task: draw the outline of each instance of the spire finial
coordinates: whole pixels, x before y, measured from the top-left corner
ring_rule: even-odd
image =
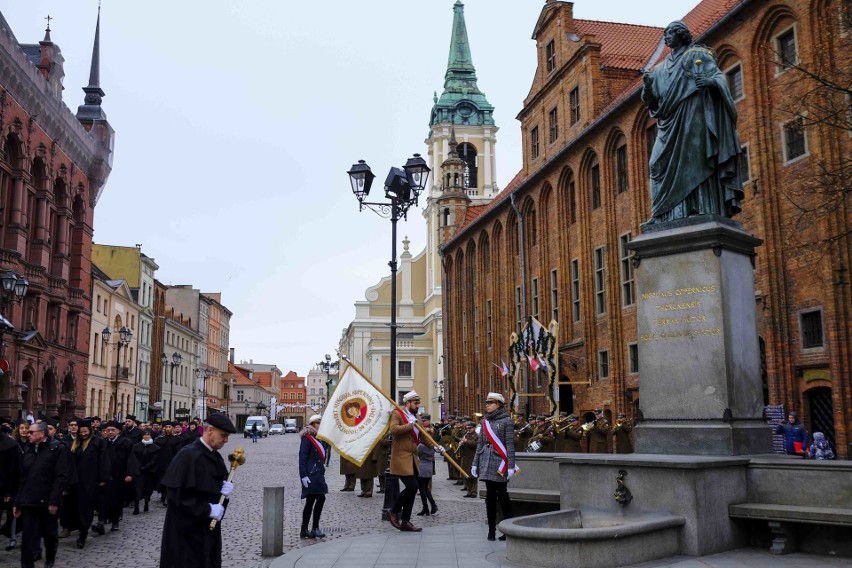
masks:
[[[80,119],[84,118],[89,119],[106,119],[101,107],[102,99],[105,95],[99,84],[100,54],[100,19],[101,7],[99,1],[95,35],[93,45],[89,82],[88,86],[83,88],[85,95],[84,104],[79,107],[77,117]]]
[[[43,40],[45,42],[51,42],[50,31],[51,31],[50,26],[50,21],[54,19],[49,14],[43,19],[47,20],[47,24],[45,32],[45,36]]]

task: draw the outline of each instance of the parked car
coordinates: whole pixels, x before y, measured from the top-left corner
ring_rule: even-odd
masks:
[[[290,433],[298,433],[299,429],[298,424],[296,419],[285,419],[284,422],[285,432]]]
[[[284,424],[274,424],[270,427],[269,433],[270,435],[274,435],[278,434],[283,435],[285,434]]]

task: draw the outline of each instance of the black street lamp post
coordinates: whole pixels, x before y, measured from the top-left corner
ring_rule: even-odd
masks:
[[[6,333],[12,331],[14,327],[11,321],[11,316],[7,310],[11,303],[21,301],[26,294],[29,284],[28,280],[12,272],[6,272],[0,279],[0,284],[2,284],[2,294],[0,294],[0,356],[2,355],[3,337]]]
[[[322,360],[318,363],[318,367],[326,373],[326,379],[325,383],[326,389],[326,400],[330,400],[331,386],[332,382],[330,378],[330,370],[333,369],[339,370],[339,361],[331,361],[332,358],[330,354],[326,354],[324,360]]]
[[[119,337],[115,344],[116,350],[116,366],[114,386],[114,396],[113,419],[118,421],[119,413],[123,414],[123,401],[119,411],[118,394],[118,388],[120,377],[120,355],[122,347],[126,347],[130,342],[133,334],[129,328],[123,326],[118,330]],[[105,327],[102,332],[102,339],[104,344],[108,344],[112,333],[110,327]]]
[[[174,420],[173,395],[174,373],[174,369],[181,364],[182,360],[181,354],[175,351],[172,355],[172,359],[171,363],[165,353],[161,354],[161,361],[164,368],[168,364],[170,367],[170,381],[169,404],[169,410],[170,420]]]
[[[207,418],[206,413],[206,383],[212,371],[208,368],[203,369],[197,368],[194,371],[197,380],[202,380],[203,385],[202,392],[203,398],[200,418],[206,421]]]
[[[411,206],[417,206],[419,196],[425,188],[430,170],[420,154],[414,154],[402,168],[391,167],[384,185],[385,197],[390,203],[379,203],[364,201],[368,196],[375,176],[364,160],[359,160],[348,172],[352,191],[359,203],[360,212],[365,206],[384,218],[390,218],[392,226],[392,250],[389,265],[391,273],[390,366],[390,396],[396,403],[398,398],[396,387],[397,365],[396,357],[397,347],[397,284],[396,280],[397,266],[397,221],[401,218],[407,219],[407,213]],[[387,514],[399,494],[398,480],[391,476],[388,468],[386,472],[386,488],[382,516],[383,521],[387,519]]]

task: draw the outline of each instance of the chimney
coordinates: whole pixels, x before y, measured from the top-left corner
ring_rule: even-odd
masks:
[[[230,355],[229,356],[229,360],[231,364],[234,364],[235,362],[235,348],[229,348]]]

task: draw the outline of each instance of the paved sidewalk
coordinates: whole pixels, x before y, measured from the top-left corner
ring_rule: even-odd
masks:
[[[524,568],[506,560],[506,542],[490,542],[486,540],[487,526],[480,522],[436,527],[427,527],[419,533],[400,532],[388,526],[389,531],[378,534],[318,543],[314,545],[296,549],[272,561],[269,568]],[[634,565],[628,568],[830,568],[850,567],[851,559],[798,554],[779,556],[769,554],[768,550],[746,548],[701,558],[676,557]]]

